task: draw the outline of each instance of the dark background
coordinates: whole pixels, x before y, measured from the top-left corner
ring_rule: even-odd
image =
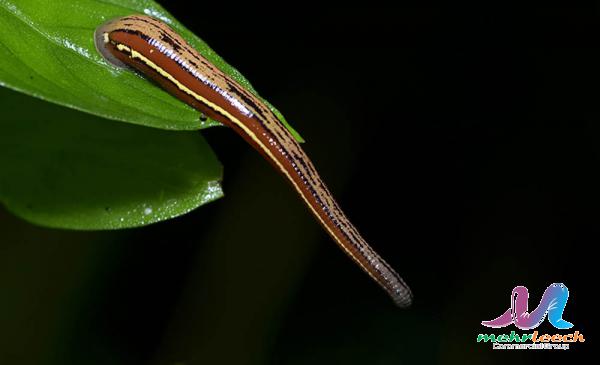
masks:
[[[438,363],[535,364],[581,360],[595,348],[596,256],[591,249],[598,243],[600,202],[599,10],[595,7],[541,8],[376,6],[327,9],[305,3],[239,7],[224,2],[194,6],[186,2],[165,2],[164,6],[251,81],[260,94],[277,106],[308,142],[304,146],[344,209],[367,239],[408,282],[416,295],[413,307],[402,311],[337,248],[278,174],[229,129],[214,128],[204,132],[225,167],[224,198],[174,220],[139,229],[116,232],[73,232],[38,228],[0,211],[5,270],[13,276],[6,289],[20,310],[4,329],[3,342],[13,363],[60,364],[368,364]],[[528,286],[533,310],[547,285],[562,281],[571,291],[564,317],[587,338],[567,351],[493,351],[490,344],[475,343],[478,333],[509,333],[514,327],[494,331],[481,326],[480,321],[493,319],[509,307],[509,293],[516,284]],[[545,323],[537,329],[545,333],[564,333]]]

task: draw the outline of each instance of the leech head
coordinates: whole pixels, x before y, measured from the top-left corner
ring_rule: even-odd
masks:
[[[131,58],[135,58],[135,53],[142,54],[148,57],[162,46],[157,40],[169,38],[174,32],[169,27],[155,19],[144,15],[137,15],[137,14],[111,20],[101,25],[96,29],[94,37],[95,45],[98,51],[108,62],[117,67],[122,68],[137,68],[136,61],[132,62]],[[153,44],[149,44],[150,41],[157,42]]]
[[[115,66],[119,68],[129,68],[125,62],[121,61],[117,55],[119,53],[116,49],[116,44],[115,40],[111,40],[111,33],[116,29],[115,25],[116,21],[109,21],[99,26],[95,31],[94,36],[94,40],[95,46],[97,50],[103,57],[106,61]]]

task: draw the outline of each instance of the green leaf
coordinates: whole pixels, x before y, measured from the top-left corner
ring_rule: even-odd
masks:
[[[179,23],[159,5],[149,0],[54,0],[50,2],[37,0],[0,0],[0,84],[42,99],[111,119],[164,129],[183,130],[193,130],[218,125],[215,121],[200,122],[198,112],[168,94],[138,75],[128,70],[120,70],[110,65],[99,55],[94,46],[93,35],[96,28],[109,19],[136,13],[143,13],[162,20],[172,27],[214,64],[252,92],[256,93],[250,84],[240,73],[225,62],[201,40]],[[281,118],[282,122],[287,125],[286,119]]]
[[[3,112],[0,121],[0,202],[16,215],[40,225],[75,229],[114,229],[144,225],[178,216],[222,196],[220,184],[222,168],[206,142],[198,133],[167,131],[113,122],[61,107],[0,88],[0,108]]]

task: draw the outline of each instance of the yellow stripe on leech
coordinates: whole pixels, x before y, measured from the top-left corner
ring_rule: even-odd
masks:
[[[149,59],[137,51],[123,44],[117,44],[116,46],[119,51],[126,51],[130,53],[131,58],[138,59],[167,79],[172,82],[182,91],[224,116],[232,122],[242,128],[246,134],[250,136],[255,143],[275,162],[280,171],[282,171],[293,185],[307,205],[329,233],[338,243],[341,248],[351,257],[354,258],[355,262],[373,279],[384,287],[386,287],[379,278],[373,275],[369,269],[363,265],[353,252],[348,249],[341,240],[326,223],[320,215],[308,200],[303,192],[288,172],[279,161],[259,138],[242,122],[227,111],[192,90],[183,84],[169,73]]]

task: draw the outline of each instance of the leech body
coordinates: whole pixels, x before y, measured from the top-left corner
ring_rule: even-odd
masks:
[[[95,40],[97,49],[110,62],[121,67],[132,67],[153,80],[169,92],[207,116],[232,128],[265,157],[293,186],[318,220],[339,246],[390,295],[396,304],[402,307],[410,305],[412,298],[411,291],[400,277],[364,240],[342,211],[319,176],[311,161],[291,134],[264,102],[214,66],[167,25],[153,18],[142,15],[134,15],[110,21],[96,29]]]

